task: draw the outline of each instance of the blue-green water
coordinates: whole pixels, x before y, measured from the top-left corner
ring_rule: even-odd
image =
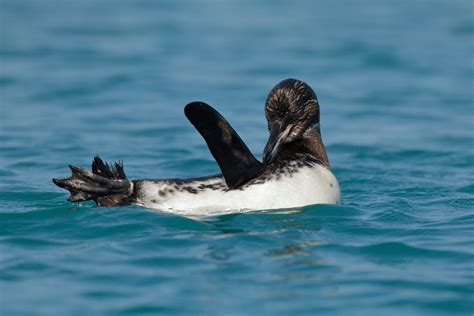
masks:
[[[0,1],[1,44],[0,51],[0,315],[129,315],[152,314],[250,315],[439,315],[472,314],[474,310],[474,119],[473,92],[474,17],[472,1],[152,1]],[[267,92],[277,82],[288,77],[304,79],[316,90],[321,105],[322,131],[332,166],[343,190],[341,206],[311,206],[290,212],[260,212],[195,220],[134,207],[98,208],[88,203],[74,205],[66,202],[67,193],[52,185],[50,178],[69,175],[68,164],[87,166],[96,153],[108,160],[123,159],[129,178],[191,177],[219,172],[204,142],[182,114],[183,105],[192,100],[203,100],[218,108],[260,158],[267,136],[263,107]]]

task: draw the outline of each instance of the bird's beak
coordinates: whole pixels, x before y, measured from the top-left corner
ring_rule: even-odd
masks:
[[[282,144],[289,142],[294,138],[290,136],[291,131],[293,127],[293,124],[289,124],[282,132],[279,128],[271,128],[271,131],[269,139],[265,147],[263,155],[263,162],[266,164],[270,163],[276,157],[280,150]]]

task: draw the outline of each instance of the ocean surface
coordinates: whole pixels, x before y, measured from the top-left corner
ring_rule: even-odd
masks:
[[[249,1],[121,1],[103,0],[60,1],[0,0],[0,315],[474,315],[474,114],[473,93],[474,43],[473,1]],[[321,127],[332,168],[340,183],[343,198],[340,205],[316,205],[298,209],[267,211],[202,218],[186,218],[138,207],[97,208],[93,203],[72,204],[66,201],[68,193],[54,186],[50,178],[69,176],[68,164],[87,167],[96,153],[108,161],[123,160],[129,179],[203,176],[219,172],[203,140],[183,115],[184,104],[200,99],[220,110],[259,159],[268,136],[263,109],[267,93],[278,81],[290,77],[300,78],[315,88],[321,107]]]

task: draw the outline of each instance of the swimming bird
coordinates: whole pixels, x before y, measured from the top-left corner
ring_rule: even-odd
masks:
[[[100,206],[140,205],[148,208],[185,215],[208,215],[230,212],[301,207],[313,204],[335,204],[340,202],[340,191],[338,181],[331,171],[329,162],[320,132],[320,112],[318,100],[312,88],[304,82],[296,79],[287,79],[280,82],[270,91],[265,104],[265,113],[270,134],[263,152],[263,162],[258,161],[232,127],[215,109],[203,102],[194,102],[187,104],[184,110],[186,116],[205,140],[222,173],[218,175],[186,179],[127,180],[122,163],[107,164],[96,155],[92,163],[92,171],[76,166],[69,166],[72,172],[70,178],[52,179],[56,185],[69,191],[70,195],[68,201],[75,202],[93,200]]]

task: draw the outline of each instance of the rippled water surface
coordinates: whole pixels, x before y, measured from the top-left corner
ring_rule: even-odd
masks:
[[[442,315],[471,314],[474,310],[474,124],[473,85],[474,17],[472,1],[205,1],[26,1],[0,0],[0,315],[110,315],[177,314],[228,315]],[[219,172],[204,142],[181,113],[187,101],[204,100],[217,108],[230,122],[259,158],[268,135],[263,109],[266,94],[276,82],[289,77],[304,79],[316,90],[321,106],[322,132],[333,169],[340,182],[343,199],[339,206],[317,205],[301,209],[190,219],[136,207],[98,208],[88,203],[77,205],[66,202],[67,193],[52,185],[50,178],[68,175],[67,163],[88,166],[95,153],[108,160],[123,160],[129,178],[191,177]]]

